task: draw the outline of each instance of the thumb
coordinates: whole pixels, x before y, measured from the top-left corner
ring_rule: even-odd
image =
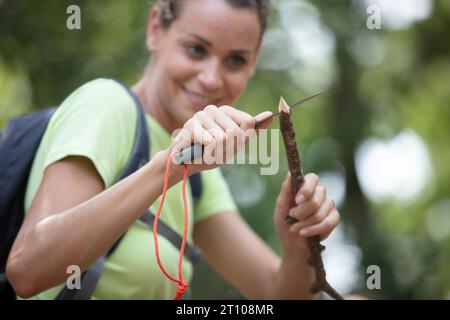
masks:
[[[265,111],[255,116],[255,120],[258,122],[271,115],[273,113],[269,111]],[[274,118],[270,118],[261,123],[261,124],[259,127],[259,129],[265,129],[272,123],[273,119]]]

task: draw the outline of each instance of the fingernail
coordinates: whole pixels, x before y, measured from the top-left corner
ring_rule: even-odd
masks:
[[[298,195],[295,199],[296,203],[299,204],[303,203],[305,200],[305,198],[303,194]]]
[[[293,217],[293,211],[291,210],[290,209],[288,215],[291,217]]]
[[[309,235],[309,232],[308,231],[303,229],[302,231],[301,229],[299,233],[300,235],[305,237]]]

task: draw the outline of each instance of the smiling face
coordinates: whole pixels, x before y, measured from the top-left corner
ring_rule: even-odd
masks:
[[[254,71],[258,53],[261,29],[256,10],[248,8],[235,8],[231,6],[224,0],[197,0],[193,1],[184,1],[179,17],[173,21],[168,29],[162,29],[159,20],[159,12],[156,8],[152,10],[148,33],[148,45],[152,54],[149,72],[154,84],[156,102],[165,112],[176,127],[180,127],[198,111],[210,104],[219,105],[229,105],[233,104],[245,88]]]

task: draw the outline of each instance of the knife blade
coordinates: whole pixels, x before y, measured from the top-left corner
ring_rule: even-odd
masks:
[[[327,90],[322,90],[320,91],[315,93],[309,96],[303,98],[294,103],[295,104],[290,105],[290,108],[291,110],[296,107],[320,95],[326,91]],[[255,129],[257,129],[266,121],[279,115],[281,113],[278,111],[258,121],[256,121],[255,125]]]

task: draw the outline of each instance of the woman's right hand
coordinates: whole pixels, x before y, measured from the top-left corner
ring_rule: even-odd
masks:
[[[254,117],[247,113],[230,106],[219,106],[209,105],[202,110],[198,112],[190,119],[185,123],[183,127],[176,135],[169,150],[171,156],[194,143],[201,143],[204,147],[203,159],[194,159],[193,164],[188,164],[189,174],[199,171],[212,169],[226,163],[227,160],[234,157],[257,132],[254,128],[255,122],[268,116],[271,112],[263,112]],[[267,128],[273,120],[268,120],[261,125],[258,130]],[[183,166],[175,165],[181,169]]]

